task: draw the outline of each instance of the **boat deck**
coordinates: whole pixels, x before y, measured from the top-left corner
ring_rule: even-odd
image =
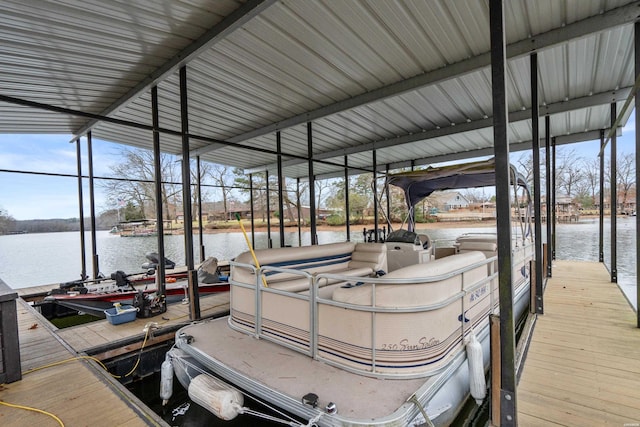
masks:
[[[6,403],[35,408],[55,415],[67,426],[159,426],[166,426],[165,422],[114,379],[95,362],[87,360],[71,360],[89,349],[127,339],[144,336],[143,329],[147,322],[156,322],[162,327],[189,322],[188,305],[171,304],[165,314],[146,319],[137,319],[132,322],[113,326],[105,320],[58,330],[24,301],[18,298],[17,307],[21,362],[23,380],[0,386],[0,399]],[[60,425],[56,420],[40,413],[0,405],[1,424],[6,427],[33,425],[44,427]],[[228,311],[229,293],[226,292],[201,298],[201,313],[203,317],[216,315]],[[150,338],[147,345],[154,344],[154,338]],[[54,365],[63,361],[69,362]]]
[[[232,330],[227,326],[227,319],[223,318],[204,323],[194,324],[183,330],[193,337],[193,346],[208,355],[212,355],[225,366],[234,370],[237,375],[245,376],[272,389],[300,399],[308,393],[314,393],[319,396],[318,407],[324,408],[331,401],[337,405],[339,414],[352,418],[359,419],[375,418],[387,416],[397,409],[424,383],[425,379],[398,380],[373,378],[354,374],[307,357],[301,357],[299,353],[282,346],[260,339],[260,346],[256,347],[256,339],[249,335]],[[237,354],[244,354],[243,358],[238,358]]]
[[[518,419],[520,426],[640,426],[640,329],[636,327],[636,315],[617,285],[610,282],[610,276],[602,263],[555,260],[552,278],[548,281],[544,298],[544,315],[538,316],[517,391]]]

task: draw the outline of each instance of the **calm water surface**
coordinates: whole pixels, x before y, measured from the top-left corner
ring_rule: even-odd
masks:
[[[0,236],[0,278],[12,288],[19,288],[64,282],[80,278],[81,266],[79,233],[75,232],[10,235]],[[97,247],[100,271],[107,276],[120,269],[128,274],[142,272],[142,264],[147,261],[145,253],[157,251],[157,237],[122,237],[100,230],[97,234]],[[558,224],[556,230],[556,259],[598,261],[598,218],[586,218],[577,223]],[[629,299],[635,304],[636,276],[636,252],[635,217],[620,217],[617,222],[618,244],[618,282]],[[203,234],[206,256],[214,256],[221,260],[228,260],[247,250],[247,245],[242,232]],[[184,235],[167,235],[165,239],[165,256],[180,265],[184,265]],[[426,229],[433,240],[454,239],[462,233],[491,231],[491,227],[470,228]],[[346,240],[346,231],[318,231],[319,244]],[[610,268],[610,221],[605,219],[604,235],[605,263]],[[297,231],[285,232],[285,245],[299,246],[299,236]],[[87,248],[86,258],[88,275],[92,276],[90,238],[90,233],[85,233]],[[256,233],[256,249],[268,247],[266,232]],[[353,241],[363,241],[360,228],[352,230],[351,237]],[[194,238],[194,257],[199,262],[199,240],[197,234]],[[310,232],[301,232],[302,245],[310,245]],[[279,245],[279,233],[275,231],[270,234],[274,247]],[[543,235],[547,229],[543,223]]]
[[[13,288],[18,288],[69,281],[79,278],[81,269],[79,234],[75,232],[0,236],[0,278]],[[190,402],[184,390],[176,385],[174,396],[167,407],[162,408],[158,395],[159,376],[155,375],[133,385],[134,392],[171,425],[188,426],[231,426],[280,425],[251,418],[241,417],[229,423],[218,420],[202,408]],[[157,237],[124,238],[101,230],[97,235],[100,271],[107,275],[117,270],[133,273],[142,271],[141,264],[146,262],[145,253],[156,250]],[[556,259],[598,261],[598,219],[584,219],[578,223],[558,224],[556,230]],[[636,299],[635,218],[619,218],[618,223],[618,282],[629,300],[635,305]],[[247,245],[242,232],[205,234],[203,238],[207,256],[214,256],[222,260],[230,259],[247,250]],[[180,235],[165,236],[165,255],[180,265],[184,265],[184,236]],[[430,229],[426,230],[433,240],[451,240],[463,233],[492,231],[491,227],[470,228]],[[320,244],[346,240],[345,231],[324,231],[317,234]],[[610,223],[605,220],[605,263],[609,266],[610,238]],[[298,232],[286,232],[285,245],[299,246]],[[267,248],[267,232],[256,233],[256,248]],[[194,238],[194,257],[199,261],[199,243],[197,234]],[[352,231],[352,241],[363,241],[361,230]],[[302,245],[310,245],[310,233],[302,232]],[[87,267],[91,276],[91,249],[87,248]],[[277,230],[271,236],[275,247],[280,242]],[[90,247],[90,234],[86,233],[86,242]],[[543,224],[543,233],[547,230]]]

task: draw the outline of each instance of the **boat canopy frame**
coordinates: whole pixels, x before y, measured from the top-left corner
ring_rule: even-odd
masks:
[[[384,186],[393,185],[403,190],[406,204],[408,209],[408,227],[411,232],[415,229],[414,216],[414,206],[433,193],[439,191],[467,188],[476,188],[496,185],[496,172],[495,157],[490,159],[466,163],[434,167],[430,166],[426,169],[384,175]],[[525,177],[517,171],[514,165],[510,164],[510,182],[515,188],[517,198],[517,188],[523,189],[529,207],[531,203],[531,194]],[[386,218],[390,225],[390,219]]]

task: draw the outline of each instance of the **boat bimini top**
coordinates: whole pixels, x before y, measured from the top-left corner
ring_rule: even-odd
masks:
[[[436,191],[491,186],[496,185],[495,158],[467,163],[436,167],[429,167],[423,170],[410,171],[385,175],[385,186],[392,185],[399,187],[404,191],[406,204],[411,215],[415,205]],[[525,177],[517,171],[514,166],[510,164],[510,171],[511,183],[514,187],[523,189],[526,200],[530,203],[530,194]]]
[[[404,190],[407,206],[412,207],[431,194],[436,191],[444,190],[481,187],[495,185],[495,159],[491,159],[468,163],[437,167],[429,167],[424,170],[410,171],[386,175],[385,185],[394,185]],[[515,181],[518,186],[527,188],[527,182],[523,175],[517,172],[514,166],[510,164],[512,185]]]

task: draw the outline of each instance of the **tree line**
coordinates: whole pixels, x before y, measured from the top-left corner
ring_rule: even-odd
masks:
[[[149,218],[155,218],[155,191],[153,152],[139,148],[123,147],[120,151],[121,162],[111,166],[109,176],[95,181],[106,193],[107,201],[96,221],[98,229],[107,229],[120,222]],[[222,206],[223,217],[229,219],[231,204],[248,204],[252,195],[256,219],[266,220],[267,205],[272,216],[278,216],[278,177],[272,173],[255,173],[249,178],[243,170],[202,161],[198,168],[195,160],[191,160],[191,183],[201,182],[200,190],[192,184],[191,198],[192,214],[196,217],[200,194],[202,202],[216,202]],[[332,222],[344,224],[345,192],[349,190],[350,219],[354,224],[373,214],[374,200],[374,185],[383,219],[388,210],[393,221],[401,221],[406,214],[404,200],[398,188],[385,189],[381,178],[374,183],[371,172],[349,177],[315,181],[316,209],[333,209]],[[578,155],[574,149],[560,146],[556,153],[555,190],[587,209],[594,208],[599,198],[600,163],[598,158],[588,158]],[[162,181],[160,192],[163,210],[163,220],[173,221],[182,211],[183,204],[180,160],[170,154],[162,154],[160,158]],[[8,212],[0,207],[0,233],[54,231],[77,231],[80,227],[78,219],[16,221]],[[616,186],[620,205],[624,206],[635,197],[635,153],[621,153],[617,160]],[[309,203],[308,181],[285,178],[283,184],[284,215],[292,222],[296,221],[293,213]],[[530,151],[519,156],[515,162],[519,171],[523,173],[533,189],[533,157]],[[605,161],[605,199],[611,193],[610,162]],[[465,196],[472,201],[488,201],[478,190],[468,190]],[[546,187],[546,176],[544,152],[542,152],[541,166],[542,192]],[[426,215],[426,204],[416,209],[417,221]],[[387,209],[387,194],[389,194],[389,208]],[[85,229],[90,225],[87,219]]]
[[[0,234],[40,233],[45,232],[57,232],[80,231],[80,222],[79,218],[55,219],[16,220],[4,209],[0,207]],[[96,220],[96,229],[111,229],[111,220],[107,217],[99,216]],[[85,218],[84,227],[86,231],[90,230],[90,218]]]
[[[556,194],[568,197],[575,203],[586,209],[594,209],[599,204],[600,190],[600,158],[585,157],[578,154],[575,149],[567,147],[559,147],[556,152],[555,185]],[[636,189],[636,174],[635,153],[619,153],[616,162],[616,177],[615,182],[617,194],[617,205],[622,209],[630,203],[635,203]],[[529,152],[522,154],[517,160],[518,170],[525,175],[531,189],[533,189],[533,155]],[[604,165],[604,180],[603,184],[605,204],[609,204],[612,186],[611,163],[609,159],[605,158]],[[546,173],[544,152],[541,152],[541,186],[543,193],[546,187]]]

